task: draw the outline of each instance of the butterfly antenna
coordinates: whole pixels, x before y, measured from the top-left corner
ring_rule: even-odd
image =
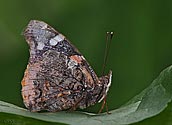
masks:
[[[106,68],[107,60],[109,58],[107,58],[109,54],[110,47],[112,39],[114,33],[112,32],[107,32],[106,35],[106,44],[104,58],[102,70],[102,76],[104,76],[105,68]],[[110,114],[108,110],[107,101],[107,97],[105,94],[105,97],[104,97],[102,105],[98,113],[101,113],[105,106],[106,106],[106,110],[107,114]]]
[[[104,74],[107,62],[107,59],[109,58],[107,58],[109,54],[110,47],[112,39],[114,33],[112,32],[107,32],[106,35],[106,45],[104,55],[104,59],[102,69],[102,77]]]

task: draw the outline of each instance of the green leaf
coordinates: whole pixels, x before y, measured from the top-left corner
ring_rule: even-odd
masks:
[[[163,111],[171,100],[172,96],[172,66],[171,66],[162,71],[161,73],[152,83],[151,85],[144,90],[138,95],[136,96],[127,103],[121,107],[117,109],[110,111],[111,112],[110,116],[105,113],[100,114],[96,114],[84,112],[77,112],[79,111],[71,112],[63,112],[65,111],[54,113],[47,112],[43,113],[33,113],[23,108],[1,101],[0,102],[0,112],[2,113],[6,113],[13,114],[36,119],[41,120],[48,122],[64,123],[67,124],[78,125],[95,124],[93,125],[100,124],[112,124],[114,125],[129,124],[141,121],[145,119],[156,115]]]
[[[134,123],[133,125],[171,125],[172,123],[172,107],[171,109],[172,105],[172,103],[171,101],[168,105],[168,107],[159,114],[155,116],[144,120],[138,123]]]

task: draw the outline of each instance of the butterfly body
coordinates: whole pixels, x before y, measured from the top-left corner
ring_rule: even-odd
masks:
[[[30,48],[30,55],[29,62],[26,69],[22,82],[22,95],[25,106],[31,111],[33,112],[45,110],[53,112],[63,110],[81,108],[85,108],[95,104],[96,103],[101,101],[106,95],[108,90],[111,83],[112,72],[105,76],[99,77],[96,74],[82,55],[64,36],[55,30],[50,26],[44,22],[35,20],[31,20],[28,25],[24,33],[25,38]]]

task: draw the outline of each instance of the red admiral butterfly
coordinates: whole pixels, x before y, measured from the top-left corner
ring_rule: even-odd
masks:
[[[35,20],[31,20],[26,28],[24,32],[24,36],[27,42],[30,47],[30,56],[26,71],[25,72],[24,77],[21,83],[22,85],[22,95],[25,106],[31,111],[33,112],[45,110],[52,112],[59,111],[63,110],[80,108],[82,109],[90,106],[105,99],[111,83],[112,72],[110,71],[108,75],[106,75],[99,77],[96,74],[82,55],[64,36],[55,30],[50,26],[44,22]]]

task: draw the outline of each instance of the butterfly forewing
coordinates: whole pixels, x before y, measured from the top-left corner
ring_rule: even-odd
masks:
[[[24,103],[27,108],[31,111],[38,111],[45,110],[54,112],[55,111],[59,111],[69,109],[76,109],[77,107],[81,108],[85,108],[91,105],[93,105],[106,95],[109,87],[110,77],[111,79],[111,72],[108,76],[103,76],[99,79],[93,70],[81,54],[66,38],[66,37],[55,30],[50,26],[44,22],[35,20],[31,20],[25,30],[24,35],[27,42],[30,48],[30,56],[29,60],[22,83],[22,94]]]

